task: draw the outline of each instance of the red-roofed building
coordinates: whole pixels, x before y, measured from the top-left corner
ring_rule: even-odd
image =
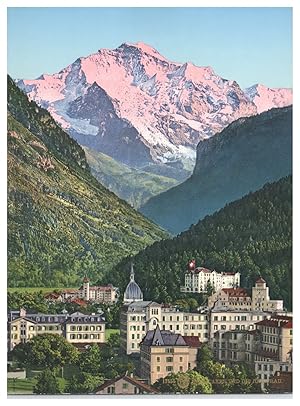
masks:
[[[283,300],[271,300],[269,294],[269,290],[264,279],[259,278],[252,289],[252,295],[249,294],[246,289],[238,287],[234,288],[224,288],[217,291],[210,296],[208,300],[208,308],[220,308],[229,310],[254,311],[269,312],[282,311],[283,307]]]
[[[260,332],[261,336],[260,347],[254,351],[254,360],[255,370],[260,379],[262,384],[262,388],[264,388],[270,384],[274,376],[277,372],[292,373],[292,359],[293,337],[293,321],[291,316],[277,315],[272,315],[270,318],[256,323],[256,329]]]
[[[236,287],[240,285],[240,273],[227,272],[223,272],[219,273],[214,270],[213,271],[203,267],[196,267],[194,260],[188,262],[188,268],[185,273],[185,283],[183,287],[181,287],[181,292],[191,293],[195,293],[206,292],[209,285],[211,285],[215,291],[223,288],[227,288]]]
[[[86,302],[103,303],[114,303],[118,300],[119,294],[118,289],[110,284],[106,286],[90,286],[90,280],[85,276],[83,280],[83,285],[78,289],[65,289],[58,294],[53,292],[45,295],[46,300],[50,301],[73,302],[75,303],[76,299],[78,303],[85,307]]]
[[[236,288],[225,288],[218,291],[211,295],[208,299],[208,307],[211,308],[217,307],[230,309],[231,310],[251,310],[251,298],[247,290],[243,288],[238,287]]]

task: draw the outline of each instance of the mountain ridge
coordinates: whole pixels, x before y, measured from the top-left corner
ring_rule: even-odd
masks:
[[[274,181],[292,173],[292,107],[285,107],[267,111],[253,117],[241,118],[232,123],[221,132],[210,139],[201,141],[197,148],[197,159],[193,174],[189,179],[165,192],[153,197],[139,209],[142,213],[171,232],[176,234],[188,228],[206,215],[218,210],[230,202],[238,199],[250,192],[260,189],[265,183]],[[173,205],[170,211],[170,202],[177,202]]]
[[[257,114],[256,100],[260,101],[259,108],[266,110],[273,107],[291,104],[292,94],[290,90],[275,97],[280,89],[264,89],[265,93],[274,95],[262,98],[250,92],[246,93],[235,81],[224,79],[216,74],[211,67],[198,67],[191,63],[179,63],[170,61],[152,47],[143,43],[132,44],[124,43],[114,50],[102,49],[86,57],[81,57],[58,73],[51,75],[44,75],[35,80],[19,80],[18,84],[28,95],[32,99],[42,106],[46,107],[65,130],[82,145],[108,154],[113,158],[133,167],[142,169],[162,165],[167,172],[169,166],[177,162],[178,180],[183,177],[183,169],[192,172],[196,146],[200,140],[210,137],[241,116],[249,116]],[[103,101],[110,105],[103,120],[96,105]],[[86,111],[80,118],[72,118],[68,113],[77,107]],[[88,98],[88,93],[95,84],[99,87],[97,94]]]

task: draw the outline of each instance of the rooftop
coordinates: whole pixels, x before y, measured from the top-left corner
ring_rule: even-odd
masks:
[[[246,289],[238,287],[234,288],[223,288],[222,291],[227,294],[230,296],[228,297],[248,297],[246,298],[250,297]]]
[[[290,330],[293,326],[293,318],[288,316],[279,316],[272,318],[263,320],[256,323],[255,324],[259,326],[275,327],[286,328],[290,328]]]
[[[185,342],[189,347],[198,348],[202,346],[202,342],[200,342],[198,337],[196,336],[183,336],[183,338]]]
[[[159,393],[159,391],[153,387],[148,385],[142,381],[136,378],[126,375],[124,375],[119,377],[109,380],[105,382],[95,390],[96,394],[109,386],[113,385],[114,384],[118,381],[123,379],[124,380],[129,383],[140,388],[143,392],[157,394],[155,393]]]
[[[168,330],[160,330],[159,326],[157,325],[156,329],[148,331],[146,335],[143,339],[141,343],[141,344],[149,346],[187,346],[187,344],[184,339],[180,334],[175,334]]]

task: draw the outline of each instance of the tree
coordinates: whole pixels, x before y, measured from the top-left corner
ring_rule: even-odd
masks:
[[[213,355],[211,350],[208,344],[203,344],[199,349],[197,355],[197,369],[200,373],[202,370],[201,365],[208,361],[214,360],[213,359]]]
[[[78,376],[72,376],[66,388],[66,392],[73,394],[73,393],[80,394],[85,393],[89,393],[93,392],[96,388],[104,382],[103,376],[99,375],[94,375],[90,373],[85,372],[81,372]]]
[[[46,334],[39,335],[34,337],[28,342],[19,344],[12,350],[12,357],[24,365],[32,365],[44,367],[52,369],[57,367],[61,367],[68,363],[73,363],[77,360],[79,352],[73,345],[67,342],[65,338],[59,335],[46,333]]]
[[[78,363],[80,370],[84,372],[88,372],[93,374],[97,374],[99,373],[101,369],[102,357],[101,351],[98,345],[97,344],[93,344],[85,351],[80,354],[78,359]]]
[[[57,394],[61,393],[60,386],[59,388],[59,383],[54,371],[47,368],[40,373],[37,378],[37,382],[33,390],[34,393],[39,394]]]
[[[232,367],[232,369],[235,378],[234,382],[235,382],[231,389],[231,393],[262,393],[261,386],[258,382],[254,373],[247,365],[240,364]]]
[[[111,348],[115,349],[119,349],[120,345],[120,334],[118,333],[115,333],[111,334],[107,342],[107,343]]]
[[[154,385],[160,392],[165,393],[171,393],[194,394],[206,393],[207,394],[212,393],[212,386],[210,382],[207,378],[195,371],[190,370],[184,373],[180,372],[176,374],[175,373],[171,374],[164,378],[159,379]]]
[[[212,360],[206,361],[201,363],[201,373],[208,378],[212,385],[214,393],[231,393],[231,388],[233,387],[235,378],[233,371],[229,368],[222,364],[218,362],[214,362]]]

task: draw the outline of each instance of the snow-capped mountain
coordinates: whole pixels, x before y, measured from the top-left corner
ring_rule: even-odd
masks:
[[[51,75],[43,75],[35,80],[19,80],[17,85],[27,93],[29,97],[48,110],[61,126],[82,145],[104,153],[129,166],[166,173],[168,168],[174,172],[174,168],[179,172],[192,170],[196,156],[196,146],[200,140],[211,137],[233,121],[241,117],[251,116],[274,107],[291,105],[292,93],[290,89],[270,89],[258,86],[243,91],[235,81],[225,79],[217,75],[211,67],[199,67],[189,63],[182,64],[169,61],[153,48],[143,43],[131,44],[125,43],[113,50],[103,49],[87,57],[81,57],[58,73]]]
[[[292,104],[292,93],[291,89],[285,88],[270,88],[265,86],[261,84],[257,84],[245,89],[245,92],[251,102],[252,101],[256,105],[258,114],[264,111],[269,110],[274,107],[284,107]]]

